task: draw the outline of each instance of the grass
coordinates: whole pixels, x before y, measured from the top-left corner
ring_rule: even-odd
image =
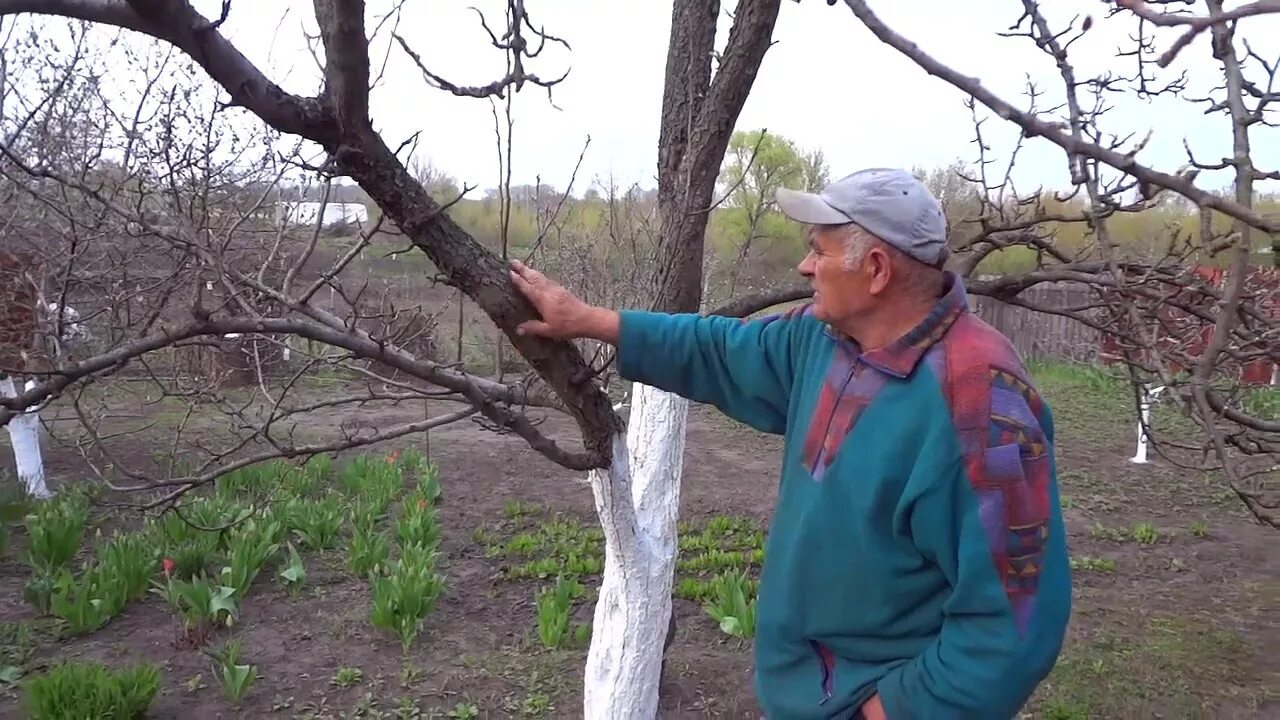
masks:
[[[1122,430],[1136,442],[1137,422],[1137,401],[1123,368],[1079,363],[1027,361],[1027,368],[1040,391],[1050,404],[1058,431],[1078,440],[1093,440],[1095,445],[1110,445],[1115,432]],[[1195,436],[1199,431],[1194,422],[1173,405],[1156,401],[1151,409],[1151,424],[1155,438],[1165,433],[1172,439],[1184,439]]]
[[[1208,718],[1224,699],[1252,709],[1264,699],[1257,682],[1254,653],[1238,631],[1175,615],[1146,618],[1130,635],[1103,629],[1069,643],[1049,679],[1039,689],[1036,700],[1036,716],[1050,720],[1077,720],[1132,717]]]
[[[1176,466],[1153,445],[1148,450],[1149,464],[1139,465],[1127,462],[1136,449],[1138,417],[1128,380],[1121,370],[1092,365],[1051,362],[1028,362],[1028,369],[1053,413],[1057,445],[1058,477],[1065,508],[1081,510],[1092,516],[1118,515],[1127,522],[1153,521],[1153,517],[1132,517],[1140,512],[1165,517],[1205,508],[1228,509],[1243,517],[1245,512],[1221,471],[1198,472]],[[1199,426],[1172,403],[1158,402],[1151,407],[1152,434],[1158,441],[1202,445],[1205,436]],[[1201,458],[1182,451],[1178,455],[1179,462],[1193,467]],[[1280,396],[1280,390],[1259,388],[1254,396]],[[1099,472],[1100,452],[1115,462],[1106,462],[1107,472]]]
[[[1265,685],[1257,675],[1259,656],[1243,630],[1231,627],[1224,617],[1204,611],[1201,596],[1159,603],[1162,615],[1147,615],[1152,603],[1136,600],[1135,594],[1157,586],[1167,595],[1165,574],[1185,572],[1196,560],[1187,551],[1189,544],[1211,541],[1210,523],[1203,516],[1235,508],[1223,478],[1217,474],[1177,471],[1153,453],[1151,465],[1139,466],[1126,462],[1136,442],[1136,411],[1126,379],[1118,373],[1096,366],[1030,362],[1029,371],[1053,410],[1058,440],[1059,481],[1065,509],[1088,518],[1071,536],[1073,573],[1079,589],[1071,633],[1056,668],[1035,696],[1030,716],[1047,720],[1072,720],[1105,717],[1211,718],[1230,705],[1247,715],[1265,699]],[[1195,424],[1170,405],[1156,403],[1151,418],[1156,433],[1182,440],[1198,436]],[[1264,409],[1275,391],[1265,390],[1247,400]],[[1219,607],[1227,601],[1220,590],[1215,600]],[[1190,510],[1202,517],[1185,517]]]

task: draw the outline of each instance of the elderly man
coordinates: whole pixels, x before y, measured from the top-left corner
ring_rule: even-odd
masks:
[[[1051,414],[1006,338],[969,312],[961,278],[946,270],[946,223],[937,200],[909,172],[870,168],[840,179],[816,194],[779,190],[776,201],[787,216],[808,226],[809,252],[797,269],[813,283],[813,301],[779,315],[745,322],[721,317],[614,310],[589,306],[530,268],[516,264],[511,275],[541,315],[518,330],[556,338],[590,337],[617,345],[621,375],[708,404],[757,429],[786,436],[780,483],[759,588],[755,650],[756,694],[770,718],[996,719],[1014,717],[1056,662],[1070,614],[1070,572],[1056,481]]]

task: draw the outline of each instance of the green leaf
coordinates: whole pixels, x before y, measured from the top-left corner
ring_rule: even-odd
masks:
[[[730,616],[726,616],[721,619],[720,624],[720,629],[727,634],[732,636],[740,634],[741,630],[740,622],[736,617]]]
[[[235,588],[227,586],[219,586],[217,592],[210,597],[209,606],[209,613],[215,617],[224,610],[228,615],[227,623],[229,626],[237,611],[237,606],[234,598]]]

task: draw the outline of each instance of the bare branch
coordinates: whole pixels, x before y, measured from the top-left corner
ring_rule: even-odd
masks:
[[[219,33],[212,22],[196,11],[186,0],[0,0],[0,16],[22,13],[34,13],[80,19],[136,31],[168,42],[181,49],[195,60],[230,94],[233,103],[250,110],[276,129],[310,139],[327,146],[335,144],[338,137],[338,125],[317,99],[300,97],[287,93],[270,80]]]
[[[741,297],[714,309],[706,314],[711,315],[743,318],[765,309],[785,303],[804,299],[812,297],[813,291],[812,287],[808,285],[793,285]]]
[[[475,300],[561,398],[582,431],[596,467],[608,466],[613,434],[622,427],[603,388],[594,381],[591,369],[572,344],[516,335],[513,328],[533,314],[533,308],[512,287],[507,267],[445,214],[376,133],[367,131],[368,54],[359,2],[352,0],[319,0],[318,13],[326,46],[332,46],[327,58],[325,95],[317,99],[303,99],[285,93],[267,80],[184,0],[169,2],[153,0],[62,0],[39,4],[21,0],[0,1],[0,12],[31,12],[81,18],[135,29],[170,42],[185,51],[231,94],[235,103],[243,105],[278,129],[316,141],[330,154],[324,168],[353,177],[392,221],[422,249],[453,285]],[[334,54],[357,53],[335,62]]]
[[[537,57],[549,41],[569,49],[569,44],[562,39],[549,34],[543,28],[534,28],[522,0],[507,0],[507,30],[500,38],[490,27],[478,9],[472,8],[479,15],[482,26],[490,38],[493,47],[504,51],[508,58],[509,71],[504,77],[483,86],[458,86],[428,69],[418,53],[413,50],[402,36],[392,33],[395,39],[404,51],[416,64],[429,84],[458,96],[478,98],[492,97],[505,98],[507,89],[512,87],[517,93],[527,83],[546,88],[549,95],[552,88],[567,78],[570,71],[566,69],[565,73],[558,78],[546,80],[525,70],[525,60]],[[538,46],[532,49],[525,35],[526,28],[538,39]]]
[[[490,97],[505,98],[507,89],[514,86],[517,91],[527,82],[549,89],[565,80],[569,73],[568,69],[558,78],[543,80],[538,75],[521,71],[513,71],[504,77],[482,86],[459,86],[447,80],[428,69],[418,53],[411,48],[403,37],[398,34],[392,34],[405,52],[416,64],[429,84],[461,97],[483,98]]]
[[[1114,0],[1117,6],[1128,10],[1139,17],[1155,25],[1164,27],[1187,26],[1188,28],[1157,61],[1159,66],[1166,67],[1202,32],[1213,27],[1231,23],[1247,17],[1269,14],[1280,13],[1280,0],[1261,0],[1226,11],[1215,11],[1206,16],[1200,16],[1181,13],[1165,13],[1156,11],[1146,0]]]
[[[467,407],[460,410],[424,420],[402,424],[370,435],[349,437],[326,443],[292,446],[278,446],[269,451],[249,456],[223,464],[194,477],[181,477],[130,486],[117,486],[112,489],[122,492],[134,492],[170,487],[174,489],[148,502],[128,505],[142,509],[148,509],[169,505],[190,491],[236,470],[269,460],[303,458],[376,444],[408,435],[420,433],[467,418],[477,412],[475,407]]]
[[[1168,188],[1203,206],[1215,209],[1265,232],[1280,233],[1280,219],[1265,218],[1249,208],[1201,189],[1185,178],[1152,169],[1137,162],[1132,155],[1105,148],[1091,142],[1080,141],[1065,133],[1056,125],[1019,110],[982,86],[978,79],[965,76],[928,55],[916,45],[891,29],[873,13],[863,0],[844,0],[856,16],[881,40],[905,55],[930,74],[940,78],[977,99],[1001,117],[1019,125],[1028,136],[1041,136],[1063,148],[1106,164],[1152,186]]]
[[[567,468],[583,470],[590,469],[595,461],[591,454],[566,452],[539,432],[528,419],[506,407],[507,401],[516,402],[522,399],[510,388],[460,372],[448,370],[414,358],[407,353],[375,340],[360,330],[343,331],[299,318],[280,318],[198,317],[180,325],[165,328],[149,337],[115,348],[108,352],[50,374],[49,379],[15,397],[0,400],[0,426],[4,426],[21,411],[52,399],[75,382],[118,367],[136,357],[186,340],[203,336],[224,336],[231,333],[261,333],[290,334],[350,350],[363,357],[375,359],[415,376],[428,380],[460,394],[501,428],[509,429],[524,438],[534,449]]]

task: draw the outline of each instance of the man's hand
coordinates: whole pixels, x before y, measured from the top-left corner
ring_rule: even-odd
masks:
[[[535,307],[542,319],[523,322],[515,329],[519,335],[529,334],[557,339],[591,338],[617,345],[620,321],[618,313],[607,309],[589,305],[541,273],[513,259],[511,274],[513,283]]]

